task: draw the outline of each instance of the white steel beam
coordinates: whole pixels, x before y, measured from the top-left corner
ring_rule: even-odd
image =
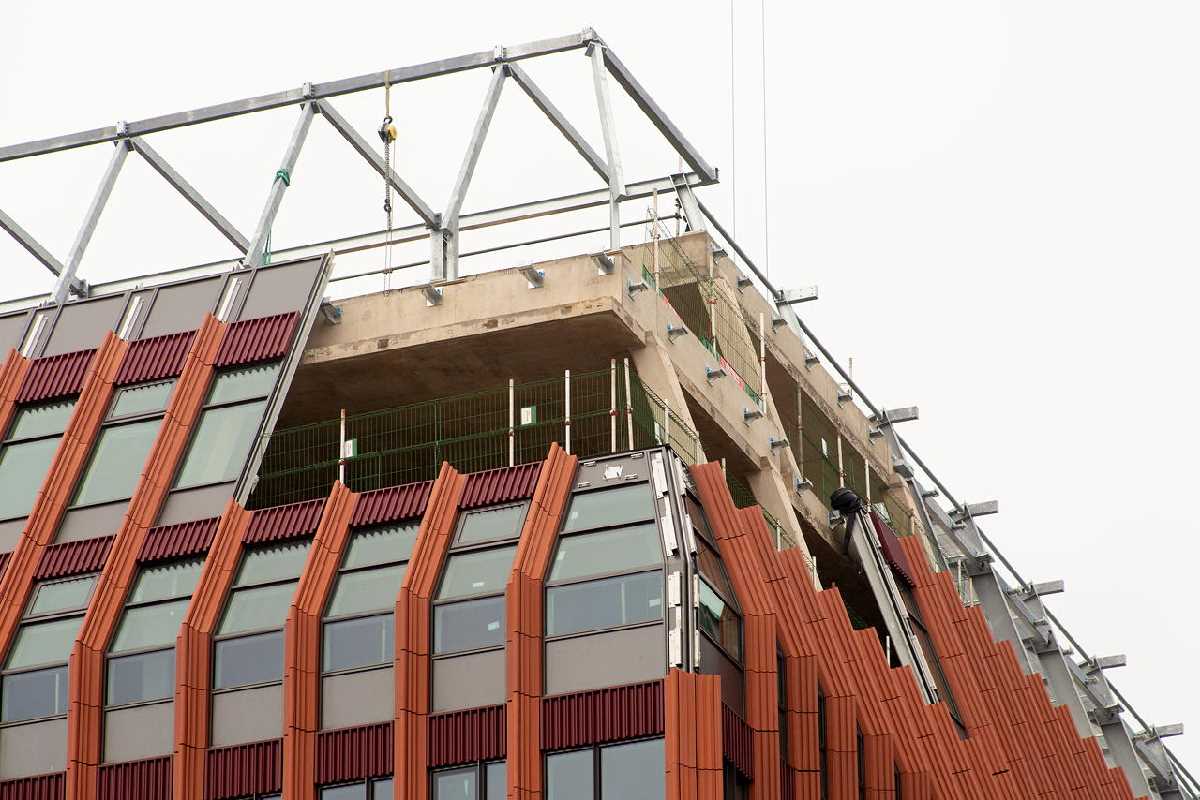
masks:
[[[593,70],[593,80],[608,163],[608,180],[610,195],[610,249],[617,249],[621,248],[620,227],[620,199],[625,193],[622,168],[615,123],[612,113],[605,64],[605,49],[601,43],[592,43],[590,54]]]
[[[605,183],[609,182],[609,167],[587,142],[582,135],[565,117],[562,113],[542,91],[518,63],[510,63],[506,67],[517,84],[586,161]]]
[[[30,234],[13,219],[2,210],[0,210],[0,227],[6,231],[23,247],[50,271],[54,276],[60,276],[64,269],[63,264],[56,258]],[[75,287],[78,291],[83,292],[82,285]]]
[[[272,183],[271,189],[247,251],[244,264],[249,267],[256,267],[262,264],[266,240],[280,207],[283,196],[291,182],[291,176],[315,114],[315,104],[310,102],[303,106],[284,157]]]
[[[54,304],[61,304],[66,300],[70,291],[79,285],[76,281],[79,264],[111,194],[117,178],[129,152],[129,148],[123,141],[115,146],[113,154],[73,245],[64,268],[52,293],[51,300]],[[86,283],[82,291],[86,294]]]

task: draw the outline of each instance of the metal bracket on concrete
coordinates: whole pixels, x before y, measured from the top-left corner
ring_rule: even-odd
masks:
[[[599,253],[594,256],[596,261],[599,275],[612,275],[615,271],[616,267],[613,254],[605,253]]]
[[[636,282],[630,281],[627,285],[627,292],[632,299],[638,292],[644,291],[649,289],[649,287],[644,281],[640,280]]]
[[[323,301],[319,307],[319,312],[324,320],[330,324],[336,325],[341,323],[342,319],[342,306],[334,304],[328,301]]]
[[[440,305],[443,299],[443,289],[432,285],[423,285],[421,290],[426,300],[428,306],[433,306]]]
[[[758,408],[743,408],[743,419],[746,424],[758,419],[761,419],[764,415],[763,411]]]
[[[770,435],[768,442],[770,449],[777,450],[789,447],[789,440],[785,438],[778,438]]]
[[[538,289],[544,287],[545,271],[531,266],[520,268],[520,273],[526,278],[529,289]]]
[[[812,481],[806,478],[796,478],[794,481],[794,491],[799,494],[813,489],[813,485]]]
[[[878,420],[879,425],[883,426],[918,420],[919,418],[919,407],[915,406],[881,409]]]
[[[775,302],[777,306],[790,306],[798,304],[817,300],[819,295],[818,288],[816,285],[797,290],[779,290],[776,294]]]
[[[713,368],[706,365],[705,368],[705,376],[707,381],[711,384],[714,380],[726,377],[727,373],[725,369],[721,367]]]
[[[674,340],[687,335],[690,333],[686,327],[682,326],[676,326],[669,322],[666,325],[666,331],[669,341],[674,342]]]

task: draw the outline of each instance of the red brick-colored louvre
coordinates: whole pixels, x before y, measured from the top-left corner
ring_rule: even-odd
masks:
[[[899,539],[891,527],[883,520],[879,514],[872,510],[870,516],[881,545],[885,558],[898,578],[904,582],[910,587],[913,585],[912,568],[907,555],[900,545]]]
[[[666,800],[723,800],[723,768],[721,734],[722,706],[720,696],[720,677],[715,675],[701,675],[670,669],[664,683]]]
[[[308,535],[316,531],[326,500],[316,499],[258,510],[254,514],[244,538],[246,544],[259,544],[269,542],[276,542]]]
[[[292,800],[315,800],[316,768],[320,723],[321,615],[341,561],[342,552],[349,538],[350,522],[358,496],[340,483],[335,483],[326,504],[305,564],[285,626],[283,692],[283,783],[285,796]]]
[[[453,533],[466,478],[444,462],[433,486],[395,606],[396,624],[394,674],[395,678],[394,775],[395,795],[410,800],[425,800],[428,795],[428,723],[430,700],[430,632],[431,600]]]
[[[68,681],[69,689],[67,753],[67,800],[90,800],[97,795],[102,751],[104,654],[115,629],[138,566],[137,559],[147,534],[166,499],[175,470],[184,453],[213,374],[213,360],[226,327],[208,315],[194,339],[183,370],[172,393],[156,439],[150,451],[90,603],[71,653]]]
[[[742,775],[748,778],[753,778],[753,742],[750,728],[740,716],[727,706],[722,705],[722,742],[724,758],[730,762]]]
[[[0,800],[62,800],[65,796],[65,773],[54,773],[9,781],[0,782]]]
[[[88,370],[97,352],[94,348],[53,356],[35,359],[31,362],[17,397],[17,402],[24,404],[41,402],[80,393]]]
[[[320,732],[317,743],[316,766],[316,781],[319,785],[384,776],[392,774],[394,754],[393,723],[388,722]]]
[[[24,609],[44,553],[57,530],[98,432],[113,392],[112,381],[126,351],[126,343],[109,333],[93,359],[71,417],[34,504],[0,581],[0,656],[7,651]]]
[[[2,575],[4,570],[6,567],[11,553],[0,553],[0,575]]]
[[[99,773],[99,783],[98,800],[171,800],[171,756],[165,756],[146,760],[102,766]]]
[[[94,539],[82,540],[50,545],[44,548],[37,569],[34,574],[34,580],[38,581],[73,575],[100,571],[104,565],[114,540],[113,535]]]
[[[633,738],[662,735],[665,729],[664,684],[660,681],[606,688],[571,694],[544,698],[541,703],[541,748],[548,751],[566,749]]]
[[[429,767],[434,768],[476,762],[502,759],[507,755],[506,705],[498,705],[433,715],[429,719]]]
[[[508,748],[506,776],[509,796],[521,800],[541,797],[542,774],[541,753],[545,735],[538,731],[542,725],[543,625],[543,583],[551,562],[555,542],[575,476],[578,459],[552,443],[545,463],[470,476],[477,481],[472,504],[489,504],[523,496],[528,480],[537,479],[530,487],[532,497],[518,544],[506,590],[506,679]]]
[[[205,753],[210,739],[211,641],[225,597],[233,581],[243,539],[252,517],[231,499],[218,520],[209,550],[176,640],[176,682],[174,712],[173,800],[205,800],[207,781],[211,782],[213,758]],[[220,786],[240,785],[234,779],[246,774],[245,769],[258,769],[256,759],[268,752],[275,753],[274,770],[278,773],[278,741],[250,749],[234,748],[224,751],[218,763],[225,770],[235,770],[229,778],[224,771],[219,771]],[[234,791],[231,796],[250,793]],[[278,789],[278,775],[273,786]]]
[[[542,467],[542,461],[517,466],[494,469],[468,474],[466,487],[460,506],[463,510],[528,498],[533,495]]]
[[[206,788],[201,797],[205,800],[227,800],[280,791],[282,786],[282,745],[280,739],[208,750],[206,760]],[[177,793],[174,800],[180,800]]]
[[[376,525],[422,516],[425,512],[433,482],[427,481],[386,488],[361,494],[351,525],[357,527]]]
[[[207,519],[152,528],[147,534],[137,559],[142,563],[185,557],[207,552],[212,544],[220,519],[216,517]]]
[[[232,324],[216,356],[215,367],[224,368],[281,358],[289,349],[299,316],[297,312],[290,312],[285,314],[240,321]]]
[[[144,339],[133,342],[117,376],[116,383],[122,385],[165,379],[178,376],[182,370],[185,363],[187,354],[196,335],[195,330]]]

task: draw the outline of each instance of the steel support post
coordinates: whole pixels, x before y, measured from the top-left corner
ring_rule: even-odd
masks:
[[[75,285],[79,265],[113,189],[118,176],[129,152],[129,145],[124,141],[119,141],[114,147],[114,151],[77,236],[73,244],[63,271],[60,275],[50,300],[54,304],[61,304],[66,300],[70,291]],[[86,295],[86,287],[82,290]]]
[[[316,110],[315,103],[310,102],[303,105],[287,149],[272,183],[270,191],[252,238],[249,244],[244,262],[246,267],[258,267],[262,264],[267,238],[280,207],[283,196],[290,184],[293,170],[310,128]]]
[[[248,241],[227,218],[222,215],[154,149],[143,139],[136,137],[130,140],[131,147],[138,153],[203,216],[227,239],[244,254],[248,251]]]
[[[439,274],[437,264],[434,264],[434,280],[452,280],[457,278],[458,273],[457,252],[461,209],[483,146],[484,142],[502,90],[507,71],[502,65],[495,68],[481,108],[462,164],[442,219],[445,236],[441,274]]]
[[[595,41],[590,48],[594,86],[608,162],[608,171],[610,223],[610,249],[616,250],[621,248],[620,225],[620,201],[625,191],[617,134],[611,108],[611,104],[605,66],[605,47],[601,44]]]
[[[609,183],[609,169],[604,159],[599,156],[587,142],[579,131],[567,121],[565,117],[533,81],[518,63],[507,64],[507,69],[518,85],[568,141],[572,146],[606,184]]]
[[[44,247],[26,231],[13,219],[2,210],[0,210],[0,227],[6,231],[23,247],[50,271],[56,278],[63,272],[64,266]],[[82,294],[85,290],[82,284],[76,280],[76,285],[71,288]]]
[[[706,230],[706,226],[696,198],[689,183],[684,175],[672,175],[672,181],[681,209],[689,230],[696,231]]]

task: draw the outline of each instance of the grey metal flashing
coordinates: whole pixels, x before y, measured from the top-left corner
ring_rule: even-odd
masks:
[[[517,84],[560,132],[606,184],[609,180],[607,163],[597,154],[580,133],[565,117],[562,113],[542,91],[518,63],[509,63],[506,68]]]
[[[303,106],[279,169],[272,183],[270,191],[247,251],[244,262],[246,266],[253,268],[262,264],[267,237],[281,204],[283,196],[291,182],[291,175],[311,125],[315,112],[315,103],[309,103]]]

